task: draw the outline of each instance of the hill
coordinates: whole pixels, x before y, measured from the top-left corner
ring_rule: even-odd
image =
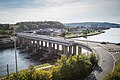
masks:
[[[18,25],[17,30],[18,32],[31,30],[35,30],[47,28],[55,28],[62,29],[66,27],[61,23],[57,21],[47,21],[41,22],[43,21],[39,21],[37,22],[20,22],[15,24],[17,27]]]
[[[81,26],[86,27],[103,27],[116,28],[120,28],[120,24],[113,23],[103,22],[83,22],[81,23],[68,23],[64,24],[67,28],[67,26],[74,27],[78,27],[76,26],[83,27]]]

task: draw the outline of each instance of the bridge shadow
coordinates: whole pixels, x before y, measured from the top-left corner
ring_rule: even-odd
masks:
[[[95,73],[94,75],[93,73],[89,75],[85,80],[97,80],[96,75],[95,77]]]
[[[98,72],[99,73],[103,72],[103,68],[102,70],[101,66],[97,65],[98,66],[95,66],[93,70]]]
[[[97,65],[93,68],[93,72],[86,78],[84,79],[87,80],[97,80],[96,75],[94,73],[95,71],[99,73],[103,72],[103,68],[102,70],[101,66]]]

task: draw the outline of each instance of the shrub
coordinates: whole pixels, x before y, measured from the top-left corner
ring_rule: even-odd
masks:
[[[51,78],[52,76],[50,71],[40,70],[36,70],[32,72],[31,70],[31,73],[28,69],[27,71],[23,71],[18,74],[18,78],[15,73],[12,77],[11,77],[7,80],[51,80]]]
[[[19,72],[18,79],[19,80],[82,80],[91,73],[92,69],[92,66],[95,60],[93,59],[97,59],[95,57],[91,57],[80,54],[81,55],[76,55],[72,56],[71,54],[68,58],[64,55],[61,57],[62,58],[58,60],[52,68],[52,69],[47,71],[43,70],[35,70],[32,65],[31,67],[30,65],[29,69],[21,72]],[[13,75],[12,77],[7,80],[16,80],[16,75]]]
[[[53,77],[52,75],[53,80],[82,80],[91,73],[92,69],[91,65],[92,67],[92,65],[88,57],[84,55],[79,55],[71,56],[67,59],[65,55],[63,55],[59,61],[58,59],[58,63],[57,61],[56,66],[55,65],[52,69],[52,73]]]

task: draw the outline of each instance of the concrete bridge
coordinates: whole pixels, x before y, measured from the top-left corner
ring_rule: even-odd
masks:
[[[82,48],[86,48],[92,52],[92,53],[96,52],[94,53],[99,56],[99,64],[98,62],[100,69],[103,71],[96,70],[93,72],[92,73],[88,78],[85,79],[88,80],[101,80],[109,73],[113,71],[115,66],[115,62],[117,61],[117,57],[119,57],[120,56],[120,52],[117,51],[120,51],[120,46],[118,46],[114,44],[110,43],[104,44],[100,44],[100,42],[86,41],[77,40],[73,39],[65,39],[52,37],[40,35],[25,33],[21,33],[17,35],[18,38],[18,42],[21,44],[31,45],[38,49],[40,49],[44,48],[48,50],[50,54],[51,53],[58,53],[60,52],[61,54],[65,53],[67,57],[68,56],[71,54],[75,55],[81,53],[82,53]],[[89,42],[89,46],[85,43]],[[111,50],[113,51],[115,52],[111,52]]]
[[[72,40],[67,40],[69,39],[65,40],[67,39],[53,37],[41,35],[34,34],[24,33],[19,33],[18,35],[17,33],[18,40],[17,38],[18,43],[22,45],[27,45],[29,46],[34,45],[32,46],[37,48],[35,49],[46,49],[49,53],[53,54],[57,53],[66,54],[66,56],[69,56],[71,54],[75,55],[83,52],[82,51],[82,50],[80,49],[85,48],[91,51],[93,51],[86,45],[81,44],[83,43],[79,44],[81,43],[77,43]]]

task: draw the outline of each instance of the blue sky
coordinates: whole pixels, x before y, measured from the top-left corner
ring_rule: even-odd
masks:
[[[92,22],[90,21],[98,22],[96,21],[105,22],[111,22],[120,23],[120,0],[0,0],[0,23],[14,23],[24,21],[51,21],[49,20],[55,21],[59,21],[64,23],[75,22]]]

